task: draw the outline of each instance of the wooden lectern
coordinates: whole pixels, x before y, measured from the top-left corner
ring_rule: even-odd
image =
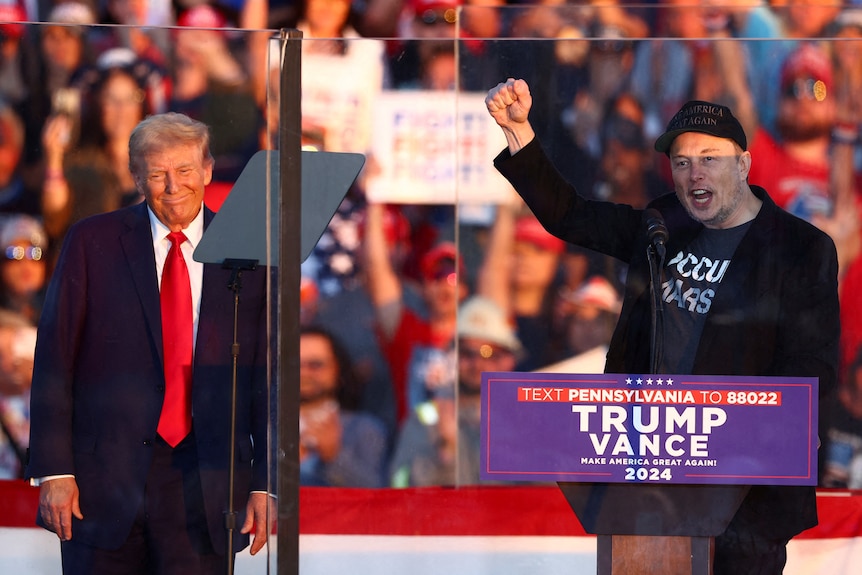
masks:
[[[723,532],[749,490],[749,485],[669,485],[610,483],[581,483],[559,482],[559,486],[586,532],[597,535],[597,575],[711,575],[714,537]]]

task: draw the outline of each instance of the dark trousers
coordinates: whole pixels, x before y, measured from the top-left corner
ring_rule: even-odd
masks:
[[[74,538],[61,544],[63,575],[224,575],[227,571],[227,561],[224,555],[214,551],[208,534],[194,440],[190,435],[174,449],[159,439],[155,442],[153,462],[147,478],[145,496],[127,541],[118,549],[105,550],[76,542]]]

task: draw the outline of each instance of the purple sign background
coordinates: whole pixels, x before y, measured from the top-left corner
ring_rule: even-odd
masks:
[[[816,485],[817,480],[817,378],[597,374],[593,375],[507,372],[485,372],[482,379],[481,478],[486,480],[722,484]]]

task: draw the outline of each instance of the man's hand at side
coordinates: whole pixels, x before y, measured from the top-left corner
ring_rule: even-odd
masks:
[[[83,517],[80,509],[79,492],[76,480],[71,477],[63,477],[44,481],[40,486],[39,508],[40,516],[50,530],[56,533],[61,541],[69,541],[72,537],[72,515],[81,521]]]
[[[266,493],[260,492],[254,492],[250,494],[246,512],[246,518],[241,530],[241,534],[247,534],[254,530],[250,551],[251,555],[255,555],[267,542],[276,511],[275,500]]]

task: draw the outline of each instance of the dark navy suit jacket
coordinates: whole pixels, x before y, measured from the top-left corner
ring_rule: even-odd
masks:
[[[145,203],[85,219],[70,228],[49,286],[38,332],[32,390],[29,478],[74,473],[79,487],[83,522],[73,518],[73,538],[100,548],[115,548],[125,540],[141,503],[164,393],[159,292],[149,219]],[[215,550],[223,552],[226,542],[223,512],[227,509],[234,297],[228,286],[230,271],[205,263],[193,373],[193,423],[209,533]],[[238,356],[234,508],[239,514],[237,529],[242,524],[250,490],[267,491],[267,403],[266,268],[244,272],[238,317]],[[249,538],[236,533],[235,549],[244,548]],[[205,227],[214,214],[205,207]]]

